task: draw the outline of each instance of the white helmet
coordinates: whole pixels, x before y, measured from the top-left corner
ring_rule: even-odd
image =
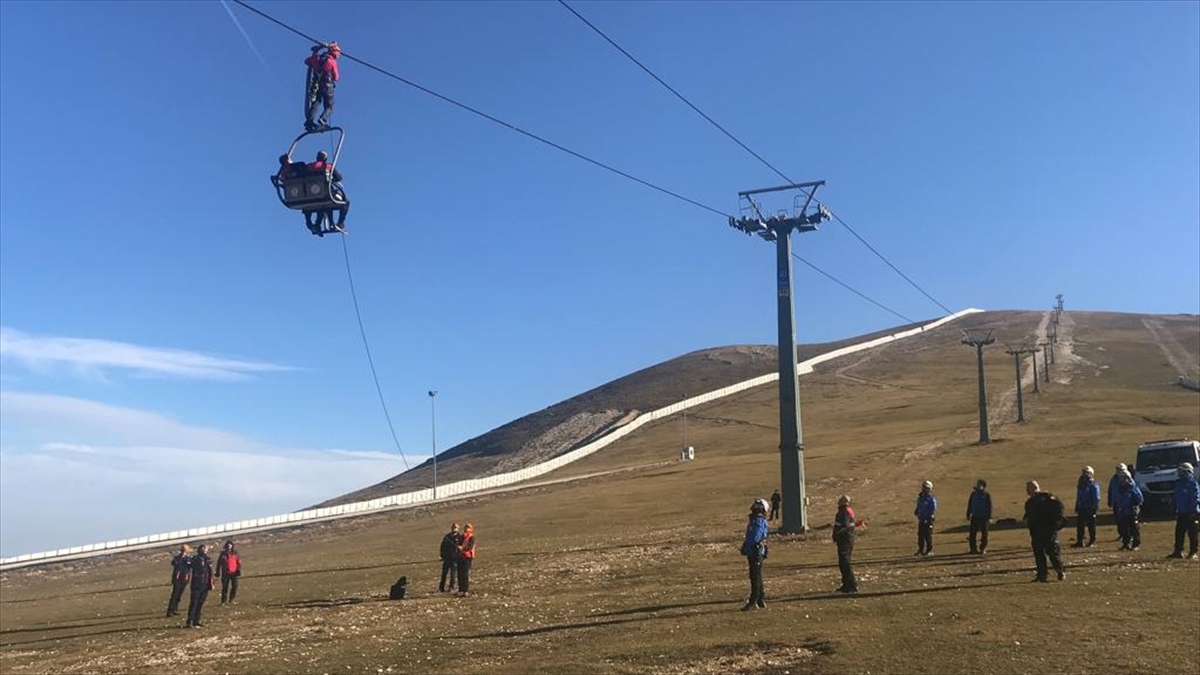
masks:
[[[1187,462],[1184,462],[1179,465],[1178,470],[1181,472],[1191,474],[1194,472],[1194,468],[1192,464]]]
[[[1119,472],[1123,472],[1127,471],[1127,466],[1123,463],[1118,463],[1116,466],[1116,471]]]
[[[850,505],[851,500],[850,495],[844,494],[839,497],[838,502],[839,506],[842,505]]]
[[[1094,476],[1094,471],[1093,467],[1089,466],[1085,466],[1082,470],[1083,473]]]
[[[764,514],[765,513],[769,512],[769,503],[764,499],[760,498],[755,501],[752,506],[752,510],[756,510],[760,508]]]
[[[933,488],[933,484],[931,481],[927,480],[922,483],[922,487],[926,489],[931,489]]]

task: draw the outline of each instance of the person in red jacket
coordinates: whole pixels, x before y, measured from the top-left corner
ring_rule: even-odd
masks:
[[[458,547],[459,554],[458,561],[458,569],[459,597],[466,597],[469,592],[469,579],[471,567],[476,554],[476,544],[474,525],[467,523],[463,531],[462,542]]]
[[[310,71],[305,127],[306,131],[313,131],[327,127],[334,107],[334,93],[339,76],[337,59],[341,56],[341,49],[336,42],[331,42],[327,48],[320,45],[312,47],[312,54],[304,60]],[[323,109],[317,123],[312,122],[318,102],[322,103]],[[324,53],[320,53],[322,49],[326,49]]]
[[[220,604],[234,603],[238,588],[238,583],[242,570],[240,555],[234,546],[234,541],[226,541],[223,550],[219,556],[215,575],[222,580],[222,587]]]

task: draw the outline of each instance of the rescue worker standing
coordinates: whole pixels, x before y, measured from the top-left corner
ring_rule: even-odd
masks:
[[[755,500],[751,507],[745,535],[740,551],[748,560],[750,586],[750,596],[742,611],[749,611],[765,607],[764,588],[762,573],[763,561],[767,555],[766,539],[768,534],[767,515],[767,506],[764,500]]]
[[[476,541],[474,528],[471,523],[467,523],[462,535],[462,543],[457,546],[458,555],[457,566],[458,571],[459,597],[466,597],[469,592],[469,580],[471,568],[476,555]]]
[[[440,556],[442,563],[442,570],[438,588],[439,592],[454,591],[456,586],[458,558],[458,547],[463,541],[459,523],[453,523],[450,531],[444,535],[440,547]],[[450,581],[447,587],[447,575]]]
[[[1121,479],[1120,486],[1114,498],[1118,527],[1122,534],[1122,551],[1135,551],[1139,549],[1141,543],[1139,518],[1141,506],[1144,500],[1142,493],[1129,474],[1123,473]]]
[[[933,550],[932,541],[932,534],[937,507],[937,499],[932,494],[933,483],[928,480],[923,482],[921,491],[918,496],[914,513],[918,520],[918,549],[915,555],[926,556],[931,554]]]
[[[1107,496],[1107,505],[1113,513],[1114,519],[1117,525],[1118,535],[1118,540],[1123,540],[1125,537],[1124,529],[1120,520],[1117,516],[1117,511],[1116,498],[1120,488],[1122,476],[1128,473],[1125,463],[1118,463],[1115,468],[1115,472],[1109,481]]]
[[[337,42],[330,42],[324,54],[319,53],[324,47],[320,45],[314,46],[311,55],[303,61],[310,69],[310,89],[307,93],[307,99],[305,131],[313,131],[328,127],[329,120],[334,106],[334,94],[339,75],[337,58],[342,54]],[[324,107],[317,123],[312,122],[319,102]]]
[[[1082,470],[1077,483],[1077,492],[1075,504],[1076,522],[1076,538],[1073,548],[1084,548],[1084,531],[1086,527],[1088,535],[1087,547],[1095,546],[1096,532],[1096,517],[1100,499],[1100,486],[1095,482],[1094,469],[1090,466],[1085,466]]]
[[[188,586],[191,576],[191,547],[184,543],[171,561],[172,571],[171,577],[172,591],[166,613],[166,617],[176,616],[178,612],[178,606],[182,597],[184,590]]]
[[[221,604],[234,603],[237,594],[238,584],[242,570],[240,555],[235,548],[233,541],[226,541],[223,550],[219,556],[216,571],[216,576],[221,579],[222,590],[221,595]]]
[[[987,490],[987,482],[982,479],[978,479],[968,500],[967,517],[969,524],[969,553],[974,554],[986,554],[989,540],[989,525],[992,514],[992,499]],[[977,548],[977,535],[979,535],[978,544]]]
[[[842,585],[836,591],[849,594],[857,593],[857,583],[852,568],[852,554],[856,533],[856,516],[850,505],[851,501],[849,495],[844,494],[838,498],[838,509],[833,526],[833,539],[837,546],[839,567],[842,579]]]
[[[1058,532],[1063,522],[1063,507],[1061,501],[1050,493],[1041,491],[1037,481],[1029,481],[1026,485],[1026,491],[1029,496],[1025,504],[1025,519],[1030,535],[1037,573],[1034,582],[1047,582],[1048,570],[1047,559],[1056,572],[1059,581],[1064,580],[1066,576],[1061,558]]]
[[[780,516],[781,495],[778,489],[772,493],[770,500],[770,511],[768,520],[777,520]]]
[[[192,559],[191,570],[191,593],[187,619],[187,626],[193,628],[202,628],[201,611],[209,591],[213,588],[214,583],[212,563],[207,553],[207,545],[201,544]]]
[[[1176,518],[1174,548],[1170,558],[1181,558],[1185,532],[1188,536],[1189,548],[1188,559],[1196,559],[1198,554],[1198,540],[1200,533],[1200,487],[1194,474],[1194,468],[1190,463],[1184,462],[1178,468],[1173,501]]]

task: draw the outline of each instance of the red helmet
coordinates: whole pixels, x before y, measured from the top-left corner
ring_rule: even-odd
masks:
[[[341,54],[341,49],[337,42],[334,41],[329,44],[328,49],[330,54],[336,57]]]

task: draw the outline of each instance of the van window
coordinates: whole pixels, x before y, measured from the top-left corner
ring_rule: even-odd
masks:
[[[1140,450],[1137,456],[1137,471],[1142,472],[1175,468],[1183,462],[1196,462],[1196,455],[1193,444],[1179,445],[1150,448]]]

